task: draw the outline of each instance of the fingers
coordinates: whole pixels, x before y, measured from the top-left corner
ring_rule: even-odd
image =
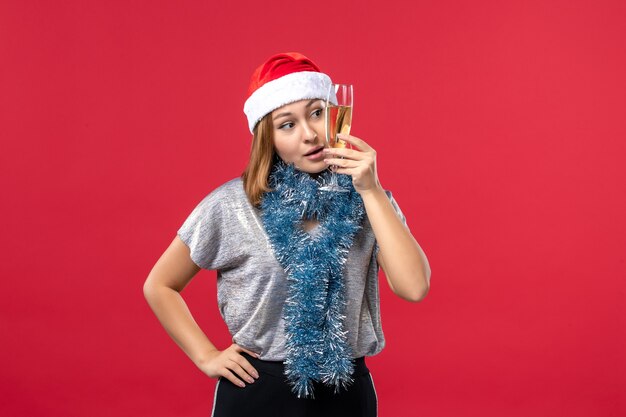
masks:
[[[252,352],[233,343],[231,346],[215,355],[207,362],[201,365],[201,369],[211,377],[223,377],[239,387],[245,387],[244,381],[248,383],[254,383],[259,377],[259,373],[240,352],[244,352],[254,357],[259,357],[256,353]]]
[[[371,170],[369,166],[358,161],[353,161],[345,159],[328,159],[324,161],[329,165],[335,166],[335,172],[338,174],[343,174],[352,176],[354,180],[354,178],[360,178],[364,175]]]
[[[336,167],[335,172],[338,174],[342,174],[351,176],[353,185],[356,191],[360,193],[365,190],[369,190],[379,185],[376,169],[376,151],[359,138],[345,136],[342,138],[354,145],[360,149],[328,148],[324,149],[325,155],[324,162],[328,165]]]
[[[235,385],[240,387],[243,388],[245,387],[245,383],[243,381],[236,377],[234,373],[230,370],[226,368],[225,368],[223,372],[220,375],[228,380]]]
[[[240,355],[230,359],[240,368],[246,372],[246,374],[253,376],[254,378],[258,378],[258,373],[255,368],[251,365],[247,359]]]
[[[335,166],[339,168],[355,168],[361,165],[359,161],[358,161],[347,159],[331,158],[323,160],[325,161],[327,165],[331,165]]]
[[[361,151],[368,151],[372,149],[365,141],[357,137],[349,135],[342,134],[338,134],[337,136],[338,138],[351,144],[352,146]]]
[[[259,355],[254,352],[251,351],[236,344],[235,345],[238,349],[239,347],[239,351],[242,351],[248,354],[253,357],[258,358],[259,358]]]
[[[346,148],[325,148],[323,151],[327,157],[332,156],[342,157],[345,158],[357,160],[362,160],[366,154],[364,152],[350,149]]]
[[[255,378],[259,377],[258,373],[254,367],[243,356],[239,355],[236,359],[236,363],[240,366],[245,370],[247,374],[251,375]],[[259,358],[259,355],[251,351],[236,344],[232,344],[235,346],[236,350],[244,352],[255,358]]]
[[[239,354],[239,352],[245,352],[253,357],[258,358],[258,354],[253,352],[234,343],[231,347],[234,351],[235,355],[229,357],[231,364],[230,369],[234,371],[241,378],[249,383],[253,383],[255,379],[260,377],[257,371],[250,363],[246,358]]]
[[[361,175],[363,170],[358,167],[352,168],[342,168],[340,167],[336,169],[336,173],[339,174],[348,175],[353,177],[353,178],[359,175]]]
[[[255,369],[242,357],[235,359],[231,358],[230,366],[228,366],[229,370],[237,376],[242,380],[248,383],[254,383],[255,379],[259,377],[259,376]]]
[[[376,152],[372,149],[366,152],[343,149],[336,149],[326,148],[324,151],[326,155],[324,160],[327,164],[345,168],[355,168],[359,166],[371,166],[375,165],[376,157]]]
[[[337,135],[343,140],[349,143],[353,146],[353,149],[345,148],[326,148],[322,151],[328,156],[332,156],[356,160],[368,160],[376,158],[376,151],[364,141],[362,139],[348,135]]]

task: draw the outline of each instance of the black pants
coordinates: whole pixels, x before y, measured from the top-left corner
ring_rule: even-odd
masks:
[[[377,417],[377,398],[372,378],[363,358],[355,359],[354,381],[347,390],[342,390],[334,395],[334,387],[329,387],[320,383],[314,383],[314,399],[298,398],[292,391],[283,373],[284,367],[283,362],[263,361],[242,353],[259,374],[259,378],[252,384],[248,384],[243,388],[236,386],[225,378],[220,378],[216,387],[213,412],[212,417],[314,417],[318,416],[329,417]]]

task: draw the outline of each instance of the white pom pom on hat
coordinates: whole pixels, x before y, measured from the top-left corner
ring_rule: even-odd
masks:
[[[248,120],[249,129],[251,133],[258,122],[267,114],[287,104],[306,99],[325,99],[332,82],[329,76],[321,72],[317,65],[304,55],[296,52],[274,54],[255,70],[251,79],[248,92],[248,97],[244,105],[244,112]]]

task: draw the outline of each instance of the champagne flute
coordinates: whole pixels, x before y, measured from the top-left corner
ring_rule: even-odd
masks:
[[[330,84],[326,99],[325,123],[326,131],[326,140],[329,146],[333,148],[346,148],[346,142],[337,138],[337,133],[349,135],[352,121],[353,103],[353,86],[348,84]],[[331,176],[330,183],[324,186],[320,187],[320,190],[336,192],[348,192],[348,189],[339,185],[337,181],[336,166],[330,166]]]

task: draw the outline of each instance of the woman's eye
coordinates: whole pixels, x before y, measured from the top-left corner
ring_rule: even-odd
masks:
[[[288,122],[279,126],[278,129],[288,129],[292,128],[294,124],[292,122]]]
[[[320,117],[322,115],[323,111],[323,109],[316,109],[316,110],[312,112],[312,116],[315,117]]]

